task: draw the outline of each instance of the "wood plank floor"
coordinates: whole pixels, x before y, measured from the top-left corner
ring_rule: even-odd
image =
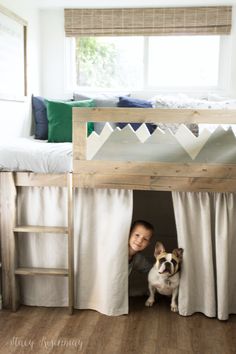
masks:
[[[11,353],[70,353],[93,354],[184,354],[192,353],[203,354],[227,354],[236,353],[236,315],[232,315],[228,321],[220,321],[216,319],[211,319],[201,314],[197,314],[187,317],[183,317],[169,310],[169,299],[164,297],[152,308],[146,308],[144,304],[145,298],[130,298],[130,314],[116,317],[109,317],[90,310],[75,310],[73,316],[69,316],[66,308],[50,308],[22,306],[16,314],[8,310],[0,310],[0,353],[6,354]]]

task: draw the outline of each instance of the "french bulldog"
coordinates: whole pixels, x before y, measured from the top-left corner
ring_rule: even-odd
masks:
[[[177,300],[179,286],[180,274],[180,265],[182,261],[183,252],[182,248],[173,249],[172,253],[167,253],[162,243],[157,241],[155,248],[154,255],[156,259],[156,263],[154,265],[151,269],[148,275],[149,289],[150,294],[145,304],[146,306],[151,307],[155,301],[155,293],[156,291],[161,294],[169,296],[172,296],[171,301],[171,310],[177,313],[178,309]]]

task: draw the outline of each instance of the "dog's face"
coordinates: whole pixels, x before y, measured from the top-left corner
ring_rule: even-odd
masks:
[[[183,250],[182,248],[174,249],[171,253],[167,253],[162,243],[161,242],[157,242],[155,248],[154,257],[155,255],[156,261],[156,266],[160,275],[166,276],[170,276],[177,272],[180,268],[180,264],[182,260]]]

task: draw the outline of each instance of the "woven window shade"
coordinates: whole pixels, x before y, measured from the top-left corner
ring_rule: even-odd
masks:
[[[155,35],[214,35],[229,34],[231,30],[231,24],[232,6],[217,6],[215,7],[194,7],[172,8],[142,8],[106,9],[65,9],[65,30],[66,36],[106,36]]]

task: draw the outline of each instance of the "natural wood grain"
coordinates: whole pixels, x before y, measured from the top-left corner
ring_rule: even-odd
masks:
[[[49,308],[22,306],[16,314],[6,310],[0,311],[0,343],[1,353],[19,353],[34,352],[38,354],[52,353],[61,354],[67,353],[100,354],[129,354],[133,353],[142,354],[191,354],[195,353],[220,354],[235,354],[236,342],[235,332],[236,320],[236,315],[232,315],[227,322],[209,318],[199,313],[188,317],[184,317],[170,311],[168,297],[160,297],[157,304],[151,308],[144,307],[145,298],[140,298],[130,298],[130,310],[128,315],[109,317],[90,310],[75,310],[73,316],[68,316],[65,308]],[[16,337],[25,340],[28,345],[30,339],[33,343],[33,351],[28,347],[21,347],[12,340]],[[46,348],[46,340],[49,346],[54,340],[54,346]],[[68,346],[61,344],[67,340]]]
[[[236,179],[227,179],[195,177],[190,178],[186,177],[175,177],[167,176],[163,177],[155,176],[121,175],[109,174],[111,175],[106,175],[74,174],[74,183],[82,188],[108,188],[138,190],[146,190],[169,191],[205,191],[228,192],[236,192]]]
[[[1,195],[0,203],[1,211],[0,215],[1,241],[2,267],[2,273],[3,303],[4,307],[8,307],[11,305],[14,311],[15,311],[18,306],[19,300],[19,287],[18,280],[15,279],[14,272],[15,267],[17,262],[16,257],[16,249],[15,236],[13,230],[15,225],[16,213],[16,191],[14,179],[14,176],[12,172],[6,172],[4,173],[0,173],[0,178],[1,182],[0,187],[0,197]]]
[[[11,299],[10,296],[11,293],[9,283],[10,285],[10,245],[9,238],[7,237],[10,227],[11,227],[10,222],[8,219],[8,204],[6,204],[8,191],[6,189],[6,174],[0,173],[0,242],[1,250],[0,254],[2,266],[2,289],[3,305],[9,308]]]
[[[67,179],[68,187],[67,185],[68,201],[68,289],[69,313],[71,314],[73,313],[74,299],[74,210],[73,206],[74,202],[73,195],[73,183],[72,174],[68,173]]]
[[[127,122],[149,122],[202,123],[236,123],[236,110],[203,110],[181,109],[144,109],[134,108],[130,109],[120,108],[83,108],[79,109],[73,108],[73,136],[76,141],[75,150],[73,157],[73,169],[74,173],[73,184],[82,188],[112,188],[142,190],[183,191],[215,191],[220,192],[235,191],[236,166],[232,164],[174,163],[118,161],[86,161],[85,153],[86,149],[86,140],[84,136],[84,127],[80,122],[97,121],[108,121],[119,122],[122,116],[122,121]],[[77,143],[77,137],[79,133],[81,138],[80,144]]]
[[[27,275],[34,276],[42,275],[61,276],[68,276],[68,270],[63,268],[41,268],[25,267],[15,268],[15,273],[16,275],[20,275],[27,276]]]
[[[68,232],[68,228],[66,227],[45,226],[32,226],[29,225],[25,226],[18,226],[13,228],[14,233],[15,232],[26,233],[48,233],[63,234],[67,234]]]
[[[236,124],[236,109],[226,109],[228,110],[216,109],[167,109],[153,108],[151,109],[141,108],[78,108],[74,107],[73,110],[74,121],[83,122],[95,121],[96,122],[121,122],[119,121],[130,123],[128,122],[147,123],[153,122],[158,123],[181,123],[188,124],[192,123],[227,124]]]
[[[76,116],[76,112],[74,110],[73,113],[73,158],[76,159],[86,159],[86,153],[87,149],[86,149],[87,129],[87,124],[88,123],[79,121]]]
[[[236,179],[236,164],[207,164],[193,163],[194,164],[185,163],[152,162],[147,162],[139,161],[141,162],[125,161],[83,161],[79,160],[75,161],[75,165],[77,173],[94,175],[98,174],[131,175],[144,176],[189,177],[214,177],[228,179]]]
[[[66,173],[58,174],[43,174],[28,172],[15,172],[15,182],[16,186],[39,186],[37,187],[45,186],[49,186],[66,187],[67,185],[67,175]],[[6,172],[0,172],[4,174]]]
[[[170,191],[174,190],[185,191],[235,191],[236,170],[234,165],[187,164],[153,163],[113,162],[109,163],[90,161],[81,161],[77,163],[81,168],[81,173],[73,173],[73,183],[74,187],[87,188],[112,188],[140,190],[157,190]],[[39,175],[30,173],[16,172],[17,186],[39,186],[49,185],[54,186],[53,181],[56,181],[55,186],[66,186],[66,181],[63,174],[61,177],[61,183],[57,183],[60,179],[54,179],[53,175]]]

